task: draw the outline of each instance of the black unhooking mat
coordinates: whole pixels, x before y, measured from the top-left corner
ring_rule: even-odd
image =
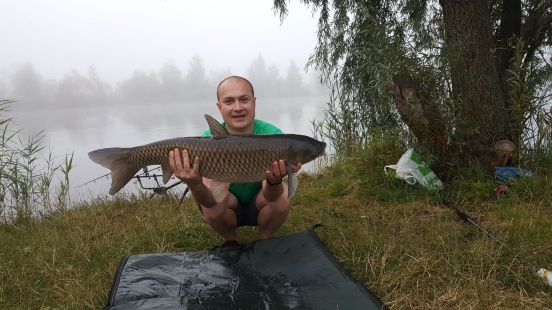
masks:
[[[124,257],[118,268],[105,310],[134,309],[321,309],[388,309],[385,305],[362,284],[353,278],[335,259],[328,251],[313,229],[301,232],[239,246],[220,248],[208,251],[141,254]]]

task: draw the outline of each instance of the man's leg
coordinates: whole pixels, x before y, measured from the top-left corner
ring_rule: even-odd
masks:
[[[237,219],[234,210],[237,206],[238,202],[236,198],[233,194],[229,193],[225,199],[211,208],[201,208],[205,220],[210,227],[223,237],[225,241],[238,241],[237,232]]]
[[[259,232],[258,239],[265,239],[272,238],[278,229],[283,225],[289,214],[291,206],[291,201],[288,197],[288,189],[287,184],[284,183],[284,190],[280,196],[274,201],[268,202],[261,193],[257,198],[256,203],[259,214],[257,219],[259,227]]]

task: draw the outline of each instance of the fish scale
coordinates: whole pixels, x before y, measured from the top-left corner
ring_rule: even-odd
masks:
[[[144,164],[149,165],[159,164],[168,165],[168,153],[176,148],[189,150],[189,158],[197,157],[201,158],[200,171],[203,176],[221,181],[250,182],[258,181],[264,179],[264,171],[269,168],[276,158],[286,159],[285,149],[272,142],[270,137],[250,136],[231,137],[222,138],[200,137],[181,138],[161,141],[139,147],[132,148],[128,152],[128,162],[130,167],[141,168]]]
[[[163,140],[140,146],[129,148],[109,148],[96,150],[89,153],[89,157],[95,162],[111,170],[112,174],[112,185],[109,194],[114,194],[130,181],[135,174],[144,167],[152,165],[161,165],[163,173],[163,183],[167,182],[173,174],[169,164],[169,152],[175,149],[187,150],[192,165],[195,157],[200,157],[200,172],[202,176],[221,182],[234,183],[257,182],[265,179],[267,169],[272,170],[272,164],[278,160],[284,160],[286,167],[292,167],[300,163],[304,164],[323,154],[326,144],[306,136],[289,134],[263,135],[231,135],[215,120],[211,116],[206,115],[212,133],[218,133],[218,135],[209,137],[186,137]]]

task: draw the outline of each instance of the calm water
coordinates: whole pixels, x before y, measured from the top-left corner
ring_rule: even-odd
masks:
[[[74,167],[70,174],[71,195],[73,202],[107,195],[111,180],[108,176],[99,179],[94,182],[88,182],[105,175],[110,171],[94,163],[89,159],[87,153],[96,149],[110,147],[131,147],[169,138],[200,135],[207,127],[203,114],[209,114],[220,120],[222,120],[214,102],[210,104],[152,104],[126,105],[114,107],[91,107],[56,110],[38,110],[16,115],[16,122],[28,133],[36,133],[43,129],[45,136],[43,145],[50,145],[53,154],[61,161],[65,155],[74,152]],[[257,99],[257,118],[273,123],[285,132],[312,136],[312,120],[322,121],[327,95],[315,97],[304,97],[269,100]],[[139,184],[130,182],[122,192],[141,192]],[[151,187],[156,185],[153,179],[144,179],[144,186]],[[185,187],[181,185],[170,191],[182,191]],[[313,169],[308,164],[304,169]],[[161,174],[158,170],[149,173]],[[175,184],[174,179],[168,185]]]

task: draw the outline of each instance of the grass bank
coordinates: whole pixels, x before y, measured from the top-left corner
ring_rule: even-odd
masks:
[[[552,211],[552,180],[544,174],[538,178],[518,180],[506,195],[498,200],[490,197],[494,184],[491,174],[481,174],[479,179],[457,182],[455,186],[438,193],[407,185],[382,173],[380,164],[369,170],[359,157],[346,164],[339,164],[317,177],[302,175],[299,189],[289,219],[277,235],[282,235],[306,229],[319,223],[324,225],[317,231],[330,250],[355,277],[364,283],[392,309],[550,309],[552,304],[552,287],[547,285],[516,257],[516,253],[540,267],[551,269]],[[180,210],[176,208],[179,197],[166,196],[153,198],[101,200],[69,210],[52,214],[39,221],[0,226],[0,309],[100,309],[106,302],[116,268],[122,256],[142,253],[205,250],[222,242],[204,222],[193,202],[186,199]],[[456,214],[438,203],[443,196],[450,200],[516,251],[512,253],[489,238],[474,226],[460,220]],[[238,231],[242,242],[254,241],[256,229],[246,227]]]

